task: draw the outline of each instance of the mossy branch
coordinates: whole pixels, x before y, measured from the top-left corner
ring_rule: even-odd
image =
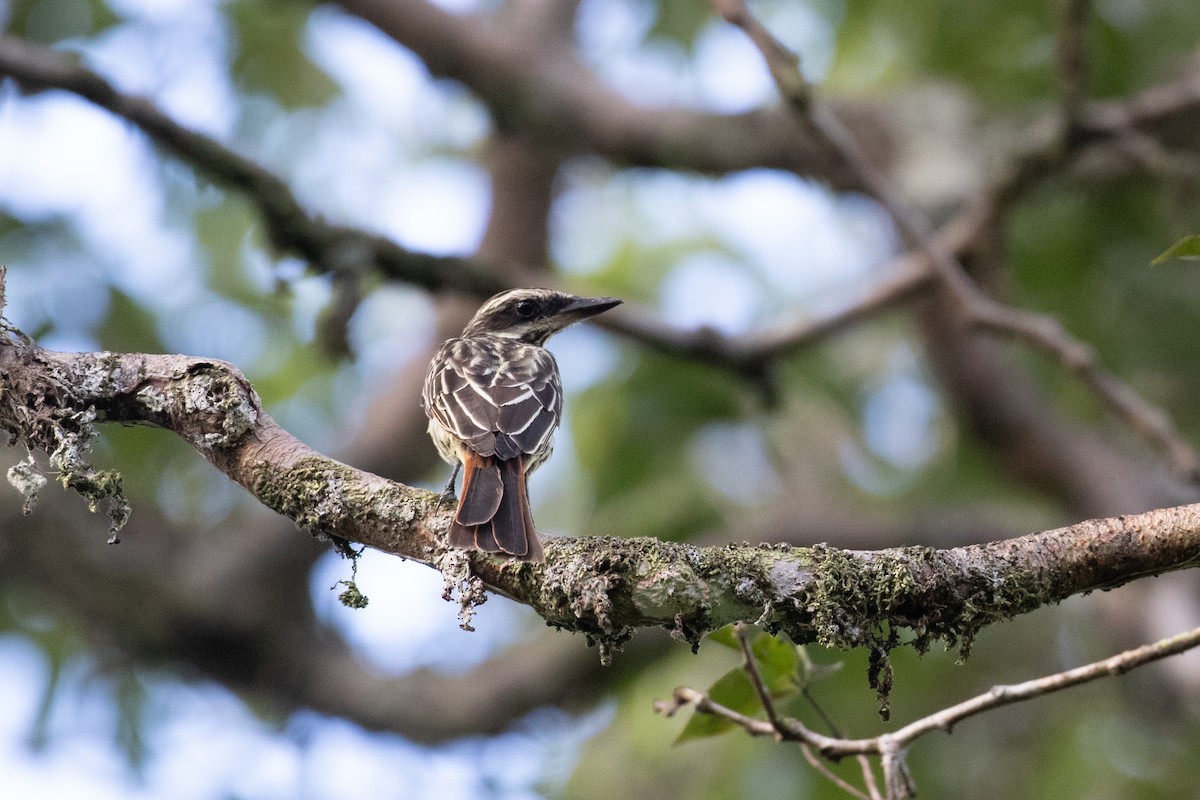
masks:
[[[439,568],[466,607],[479,602],[483,587],[533,607],[550,625],[584,633],[607,653],[641,627],[665,627],[693,645],[706,632],[738,620],[755,621],[770,630],[785,631],[798,643],[813,641],[839,647],[891,647],[898,629],[912,630],[910,642],[922,650],[937,639],[966,648],[980,628],[1079,593],[1116,586],[1142,576],[1193,566],[1200,557],[1200,504],[1164,509],[1138,515],[1091,521],[1010,540],[943,550],[912,546],[876,551],[746,544],[708,547],[643,538],[593,537],[548,539],[545,564],[535,565],[446,548],[443,539],[452,511],[431,491],[396,483],[321,455],[284,430],[263,411],[259,397],[244,376],[228,362],[171,355],[51,352],[0,330],[0,425],[14,443],[54,456],[63,441],[87,442],[100,422],[153,425],[173,431],[262,502],[311,533],[344,539]],[[90,498],[120,496],[118,477],[86,467],[65,483]],[[38,483],[22,472],[18,484]]]

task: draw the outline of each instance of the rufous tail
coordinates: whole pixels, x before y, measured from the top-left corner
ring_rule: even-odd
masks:
[[[449,532],[450,542],[454,547],[504,553],[526,561],[539,562],[543,560],[542,546],[537,536],[529,507],[525,468],[521,457],[508,460],[467,454],[463,464],[463,485],[458,510]]]

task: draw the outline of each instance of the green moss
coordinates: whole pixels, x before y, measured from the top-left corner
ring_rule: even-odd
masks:
[[[952,624],[947,624],[940,635],[950,645],[958,645],[961,657],[965,659],[969,654],[972,641],[977,632],[987,625],[1012,618],[1035,609],[1045,604],[1046,598],[1057,596],[1045,587],[1037,586],[1027,572],[1009,564],[995,569],[973,569],[968,573],[957,598],[958,602]]]
[[[965,659],[974,635],[984,626],[1039,607],[1046,595],[1019,570],[975,568],[964,573],[962,565],[954,560],[953,552],[917,547],[897,548],[876,552],[855,552],[819,546],[795,552],[795,556],[778,563],[770,574],[775,589],[787,592],[786,580],[795,583],[794,601],[797,609],[810,618],[813,630],[812,640],[824,645],[844,649],[862,646],[889,649],[900,643],[894,632],[901,628],[912,632],[907,641],[922,653],[937,639],[958,648]],[[785,626],[793,636],[802,639],[792,625]],[[772,617],[778,624],[781,613]]]
[[[803,591],[803,604],[811,615],[817,642],[827,646],[843,648],[878,644],[883,626],[892,619],[890,612],[910,600],[917,587],[906,560],[886,554],[863,554],[817,546],[808,550],[807,561],[811,570],[811,579]]]

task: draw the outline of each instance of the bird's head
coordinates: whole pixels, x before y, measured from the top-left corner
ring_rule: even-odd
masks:
[[[484,303],[464,330],[463,336],[486,335],[505,337],[540,346],[553,334],[574,323],[608,310],[621,303],[619,299],[607,297],[593,298],[580,297],[555,290],[540,288],[525,288],[510,290],[497,294]]]

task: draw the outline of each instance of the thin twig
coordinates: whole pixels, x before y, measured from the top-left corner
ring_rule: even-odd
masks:
[[[669,327],[649,315],[635,311],[601,317],[597,324],[622,334],[647,346],[675,356],[694,359],[738,373],[759,374],[770,363],[910,301],[926,290],[935,278],[923,254],[910,252],[899,255],[882,271],[885,275],[863,295],[841,309],[765,330],[742,335],[726,335],[710,329],[685,330]],[[943,247],[955,254],[970,247],[990,223],[993,211],[989,203],[977,203],[967,207],[941,228],[935,237]]]
[[[898,741],[907,744],[933,730],[950,731],[958,722],[987,710],[1045,695],[1105,677],[1123,674],[1135,668],[1200,646],[1200,627],[1073,669],[1017,684],[996,686],[987,692],[916,721],[896,731],[893,735]]]
[[[726,20],[742,29],[758,48],[789,107],[838,152],[852,170],[860,176],[870,195],[888,212],[907,247],[924,255],[944,289],[954,302],[963,322],[1023,341],[1055,358],[1112,411],[1163,453],[1171,467],[1190,480],[1200,480],[1200,454],[1180,435],[1168,416],[1102,367],[1092,349],[1069,334],[1056,319],[1003,305],[986,295],[962,268],[954,254],[936,236],[927,217],[904,199],[888,175],[873,162],[854,136],[815,94],[800,72],[798,58],[758,22],[743,0],[713,0],[714,6]]]
[[[818,703],[807,685],[801,687],[801,695],[820,718],[829,730],[831,735],[840,738],[842,735],[839,729],[831,718],[825,711],[823,707]]]
[[[914,796],[915,790],[905,762],[906,749],[918,739],[934,730],[950,731],[960,721],[998,707],[1032,699],[1106,677],[1119,675],[1153,662],[1200,646],[1200,632],[1198,628],[1079,667],[1018,684],[997,686],[987,692],[924,717],[891,733],[868,739],[827,738],[810,730],[797,720],[772,715],[770,704],[763,704],[770,718],[766,721],[742,714],[713,701],[705,693],[686,687],[677,687],[672,701],[656,703],[655,709],[669,717],[689,703],[697,712],[717,715],[742,727],[748,734],[798,742],[833,760],[852,755],[875,755],[881,757],[888,800]],[[738,632],[748,676],[756,691],[765,692],[743,632]],[[873,797],[877,793],[872,782],[869,786]]]
[[[783,720],[778,713],[771,695],[762,678],[746,632],[746,626],[744,622],[737,622],[734,627],[734,632],[739,644],[743,658],[743,667],[756,693],[757,697],[767,716],[768,720],[776,730],[780,741],[786,734],[788,729]],[[793,720],[792,724],[802,726],[798,721]]]
[[[669,718],[683,708],[690,705],[698,712],[712,714],[730,721],[742,728],[751,736],[772,738],[778,740],[799,742],[811,746],[824,756],[835,759],[859,753],[878,754],[878,747],[875,740],[847,740],[824,736],[810,730],[797,720],[782,718],[784,725],[782,730],[778,729],[769,721],[746,715],[715,701],[705,693],[688,687],[681,686],[674,689],[671,701],[655,701],[653,710]],[[856,743],[858,749],[852,749]]]
[[[745,335],[726,335],[709,328],[685,330],[669,326],[649,314],[631,311],[601,319],[596,323],[649,347],[674,356],[696,360],[741,374],[759,375],[774,361],[899,306],[915,297],[929,285],[932,277],[922,259],[900,258],[885,271],[886,276],[855,301],[840,309]]]
[[[822,706],[817,701],[807,685],[801,687],[801,694],[829,730],[831,735],[837,738],[843,738],[839,728]],[[879,797],[879,791],[875,781],[874,771],[869,758],[865,755],[860,754],[855,757],[861,769],[865,786],[873,799]]]
[[[776,731],[776,740],[782,740],[786,737],[803,734],[806,738],[810,731],[797,720],[780,718],[772,697],[762,677],[747,634],[747,625],[743,622],[737,622],[734,627],[735,637],[739,644],[743,658],[743,667],[768,720]],[[805,758],[824,776],[840,788],[860,798],[868,796],[835,774],[815,758],[808,743],[804,742],[801,746]],[[859,756],[860,762],[870,775],[869,765],[865,756]],[[834,725],[825,717],[835,736],[841,738]],[[873,786],[873,780],[868,782],[868,786]],[[820,715],[825,716],[822,710]]]
[[[1083,114],[1091,71],[1087,38],[1092,10],[1092,0],[1063,0],[1064,8],[1062,20],[1058,34],[1057,58],[1062,108],[1062,129],[1065,143],[1069,148],[1083,133]]]
[[[878,738],[885,787],[887,800],[901,800],[915,796],[915,787],[905,761],[906,750],[894,736],[885,734]]]
[[[855,757],[859,764],[863,777],[864,783],[869,793],[872,800],[884,800],[884,796],[881,792],[877,783],[873,767],[870,758],[866,755],[860,754]]]
[[[844,792],[860,800],[882,800],[876,789],[867,794],[833,772],[825,761],[819,758],[808,744],[800,744],[801,752],[806,761],[820,774]],[[874,789],[874,785],[870,784],[870,788]]]

